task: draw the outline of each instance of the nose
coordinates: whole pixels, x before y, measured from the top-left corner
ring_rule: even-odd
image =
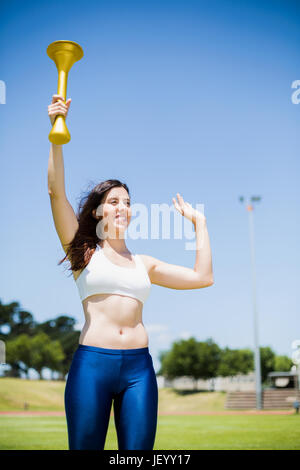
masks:
[[[129,209],[128,205],[126,203],[120,202],[119,203],[117,206],[117,214],[126,214]]]

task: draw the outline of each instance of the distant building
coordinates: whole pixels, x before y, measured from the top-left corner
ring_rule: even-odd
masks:
[[[170,380],[161,375],[157,376],[158,388],[166,388],[168,387],[177,389],[196,390],[219,391],[231,392],[238,391],[255,391],[255,372],[250,372],[246,375],[239,375],[224,377],[218,377],[206,380],[199,379],[195,380],[187,375]],[[300,388],[300,381],[298,381],[298,375],[296,371],[291,371],[289,372],[272,372],[268,374],[268,383],[266,388],[275,389],[292,388],[290,389]]]
[[[287,388],[299,388],[298,381],[298,375],[296,371],[292,371],[288,372],[272,372],[268,374],[268,378],[269,386],[272,388],[278,389]]]
[[[158,388],[165,388],[169,387],[177,389],[196,390],[219,391],[223,391],[227,392],[232,391],[255,391],[255,376],[254,372],[251,372],[246,375],[240,375],[225,377],[220,377],[204,380],[200,379],[196,380],[187,376],[180,377],[170,380],[161,375],[157,377]]]

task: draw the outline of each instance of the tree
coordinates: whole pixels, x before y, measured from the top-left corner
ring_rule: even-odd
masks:
[[[54,371],[59,371],[61,368],[61,363],[65,358],[63,350],[59,341],[52,341],[47,334],[41,332],[33,337],[23,334],[6,342],[6,362],[12,367],[11,371],[6,372],[6,375],[11,376],[20,377],[23,371],[28,377],[28,372],[30,368],[35,369],[42,380],[42,369],[46,367]]]
[[[64,357],[64,353],[61,345],[58,340],[52,341],[46,333],[40,332],[31,339],[31,345],[30,343],[31,350],[30,361],[31,365],[38,373],[42,380],[42,369],[46,367],[52,369],[50,370],[59,371],[60,369],[60,364]]]
[[[6,305],[1,303],[3,302],[0,299],[0,332],[3,327],[4,326],[8,326],[10,321],[11,316],[11,312],[15,310],[19,305],[17,302],[14,302]],[[2,333],[1,331],[1,336],[4,335],[5,335],[6,337],[7,333]]]
[[[20,377],[23,371],[28,377],[28,369],[31,367],[30,362],[30,337],[25,334],[21,334],[21,335],[6,342],[6,363],[11,366],[11,370],[5,373],[6,375],[16,377]]]
[[[53,319],[51,319],[38,325],[36,329],[39,332],[43,332],[47,334],[52,340],[59,340],[60,343],[64,352],[64,357],[60,364],[58,371],[60,374],[59,378],[63,380],[69,369],[72,359],[74,352],[78,345],[80,334],[80,332],[74,329],[76,322],[74,318],[64,315]]]
[[[289,372],[291,369],[293,365],[293,361],[287,356],[281,355],[283,356],[275,356],[275,364],[274,371],[287,372]]]
[[[221,358],[221,350],[217,344],[213,342],[214,341],[210,338],[205,342],[198,342],[198,356],[200,361],[199,364],[199,378],[208,379],[216,377]]]
[[[162,365],[165,360],[165,358],[169,353],[170,352],[166,350],[164,351],[160,351],[158,355],[158,359],[159,359],[161,365],[159,371],[158,369],[157,375],[163,375],[163,372]]]
[[[170,352],[161,354],[162,359],[162,363],[160,371],[164,375],[169,379],[171,379],[182,376],[191,376],[195,381],[195,387],[196,385],[196,380],[200,378],[205,379],[215,377],[218,367],[220,359],[220,348],[210,338],[205,342],[198,342],[193,337],[187,340],[183,340],[174,343]]]
[[[16,338],[18,336],[22,334],[26,334],[30,335],[34,334],[36,324],[31,313],[21,309],[19,302],[13,302],[9,304],[5,305],[0,301],[0,339],[5,341],[8,339]],[[4,328],[9,330],[7,333],[3,332]]]
[[[75,351],[78,346],[80,334],[80,331],[70,331],[64,335],[60,338],[60,342],[64,352],[64,359],[60,362],[60,366],[59,370],[60,374],[60,378],[62,381],[67,373],[68,373],[73,356]]]
[[[267,346],[268,347],[260,347],[261,368],[261,380],[263,384],[267,381],[268,373],[274,371],[275,367],[275,354],[271,348]]]
[[[36,331],[39,332],[41,331],[47,334],[50,338],[54,339],[58,339],[72,331],[73,333],[76,322],[74,318],[64,315],[49,320],[39,324],[36,327]]]
[[[251,371],[253,371],[254,365],[253,356],[253,352],[249,349],[235,350],[227,347],[221,351],[221,358],[218,370],[217,375],[225,377],[228,376],[233,376],[239,374],[246,374]]]

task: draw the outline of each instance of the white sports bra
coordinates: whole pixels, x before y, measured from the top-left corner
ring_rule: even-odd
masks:
[[[109,260],[105,255],[102,248],[97,244],[96,249],[91,258],[88,264],[82,271],[75,281],[79,291],[79,295],[82,301],[89,296],[104,293],[119,294],[135,298],[144,303],[150,294],[151,282],[143,262],[137,253],[133,256],[136,266],[135,268],[128,268],[119,266]]]

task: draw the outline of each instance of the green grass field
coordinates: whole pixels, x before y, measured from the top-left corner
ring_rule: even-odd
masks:
[[[64,411],[64,396],[65,382],[61,381],[39,380],[29,380],[10,378],[0,378],[0,411],[24,411],[24,403],[27,403],[29,411]],[[220,411],[224,411],[226,396],[226,392],[217,392],[183,391],[167,388],[159,389],[159,405],[158,412],[171,414],[178,411],[183,412]]]
[[[300,450],[300,415],[271,415],[229,416],[159,416],[154,450],[164,450],[171,449],[182,450],[186,449],[211,450],[252,450],[256,449],[265,450]],[[64,417],[24,417],[0,416],[0,450],[68,450],[66,421]],[[117,450],[117,439],[113,420],[111,417],[106,440],[105,450]]]
[[[208,449],[217,450],[242,449],[291,450],[300,449],[300,415],[293,414],[289,415],[191,415],[181,416],[174,413],[219,412],[225,410],[226,393],[220,392],[187,392],[167,388],[159,390],[159,414],[166,413],[170,416],[159,415],[154,450],[163,450],[174,449],[179,450]],[[0,450],[68,450],[66,416],[59,417],[53,416],[10,416],[0,415]],[[40,380],[35,381],[9,378],[0,378],[0,411],[23,411],[25,401],[29,407],[28,411],[64,411],[64,396],[65,382]],[[118,450],[117,437],[112,414],[111,416],[104,450]]]

